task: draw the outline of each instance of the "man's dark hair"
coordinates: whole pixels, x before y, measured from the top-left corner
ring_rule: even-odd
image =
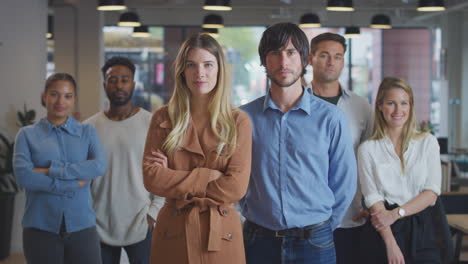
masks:
[[[317,47],[320,42],[327,41],[334,41],[340,43],[343,47],[345,53],[347,47],[345,38],[342,36],[338,34],[328,32],[317,35],[311,40],[310,49],[310,50],[313,55],[317,51]]]
[[[133,62],[129,59],[125,57],[117,56],[116,56],[107,60],[104,65],[101,69],[104,79],[108,69],[114,66],[119,65],[129,68],[132,73],[133,77],[135,73],[135,66]]]
[[[309,49],[309,45],[308,40],[305,34],[296,24],[290,23],[277,23],[267,28],[264,32],[260,41],[258,50],[262,66],[266,66],[266,56],[270,51],[279,50],[287,45],[287,44],[290,39],[293,45],[300,55],[303,68],[302,75],[304,75],[306,71],[306,67],[308,64]]]

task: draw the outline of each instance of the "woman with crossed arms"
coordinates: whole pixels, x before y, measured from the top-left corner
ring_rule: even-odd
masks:
[[[151,263],[166,264],[181,264],[224,263],[240,264],[245,263],[244,250],[240,218],[232,205],[244,196],[249,181],[251,157],[251,127],[249,118],[244,112],[232,108],[230,99],[231,91],[225,81],[225,69],[223,51],[219,44],[207,34],[194,34],[182,44],[175,62],[175,86],[174,93],[167,106],[162,107],[153,115],[145,146],[143,167],[144,183],[148,191],[166,198],[166,203],[160,211],[156,222],[151,255]]]

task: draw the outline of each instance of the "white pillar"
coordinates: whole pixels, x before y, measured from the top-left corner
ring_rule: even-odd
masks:
[[[459,88],[461,92],[461,104],[460,108],[461,112],[461,129],[460,131],[461,141],[460,145],[466,149],[468,146],[468,73],[468,19],[465,12],[461,17],[462,28],[461,31],[462,36],[461,47],[461,61],[462,59],[461,67],[459,70],[462,79]]]
[[[1,0],[0,5],[0,87],[1,91],[0,100],[0,131],[14,138],[18,128],[16,124],[16,112],[22,109],[25,103],[30,109],[36,110],[38,117],[43,117],[46,113],[40,102],[40,96],[43,90],[46,74],[47,50],[45,34],[47,30],[47,0]],[[22,234],[21,221],[24,210],[25,200],[24,192],[20,192],[15,199],[15,208],[12,232],[11,253],[22,252]]]
[[[61,5],[54,6],[55,24],[55,51],[54,58],[57,72],[67,72],[73,75],[76,79],[78,87],[78,100],[76,109],[80,114],[82,120],[94,114],[102,108],[104,99],[100,69],[102,65],[104,56],[103,49],[103,39],[102,34],[103,18],[101,13],[96,10],[97,5],[97,1],[79,0],[75,4]]]
[[[462,138],[462,118],[461,105],[456,103],[461,101],[462,91],[462,55],[463,45],[462,40],[463,34],[462,13],[458,12],[451,12],[440,18],[440,24],[442,35],[442,47],[446,49],[447,53],[446,60],[446,77],[448,85],[448,125],[449,129],[448,134],[450,147],[460,147],[462,143],[461,136]]]

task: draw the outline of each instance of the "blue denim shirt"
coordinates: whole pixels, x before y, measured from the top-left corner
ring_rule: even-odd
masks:
[[[67,121],[58,128],[45,119],[42,119],[33,125],[22,128],[17,135],[15,145],[13,161],[14,171],[18,184],[26,190],[26,205],[23,220],[23,227],[31,227],[55,233],[59,233],[62,220],[64,217],[67,232],[75,232],[94,226],[96,222],[91,200],[89,183],[82,187],[77,183],[81,180],[90,180],[104,174],[106,165],[105,151],[100,142],[95,130],[92,126],[81,124],[69,116]],[[49,175],[34,171],[33,168],[49,168]]]
[[[246,195],[240,202],[243,215],[249,220],[257,224],[273,230],[279,230],[315,224],[330,219],[332,228],[337,227],[356,193],[357,175],[356,162],[348,124],[343,112],[336,107],[312,95],[308,91],[303,93],[297,104],[286,113],[282,113],[272,100],[269,93],[265,96],[240,107],[250,115],[253,129],[252,166],[250,182]]]

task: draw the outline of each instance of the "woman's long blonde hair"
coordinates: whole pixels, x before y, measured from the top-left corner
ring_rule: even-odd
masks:
[[[208,109],[210,114],[210,125],[213,132],[219,141],[217,148],[218,157],[223,151],[229,158],[234,153],[237,140],[237,127],[233,115],[233,108],[231,104],[231,91],[230,86],[226,85],[225,70],[225,61],[222,48],[215,39],[205,33],[197,33],[185,40],[179,51],[174,64],[175,70],[175,83],[174,92],[168,104],[168,113],[173,127],[162,146],[163,150],[169,153],[173,153],[181,146],[186,132],[189,126],[190,116],[191,93],[184,76],[188,56],[190,49],[199,48],[206,50],[216,57],[218,66],[218,73],[216,85],[210,93],[211,99]]]
[[[382,139],[386,137],[386,129],[387,125],[382,113],[379,109],[379,106],[382,104],[386,94],[386,92],[392,89],[403,89],[409,96],[409,101],[410,107],[409,116],[403,128],[402,135],[402,141],[400,150],[401,152],[401,158],[400,156],[402,172],[404,173],[405,169],[403,153],[407,150],[410,140],[418,138],[425,134],[419,131],[416,124],[416,120],[414,108],[414,97],[412,89],[408,83],[404,80],[399,78],[393,77],[385,77],[382,81],[379,87],[377,95],[375,102],[375,110],[374,125],[373,134],[370,140],[377,140]]]

